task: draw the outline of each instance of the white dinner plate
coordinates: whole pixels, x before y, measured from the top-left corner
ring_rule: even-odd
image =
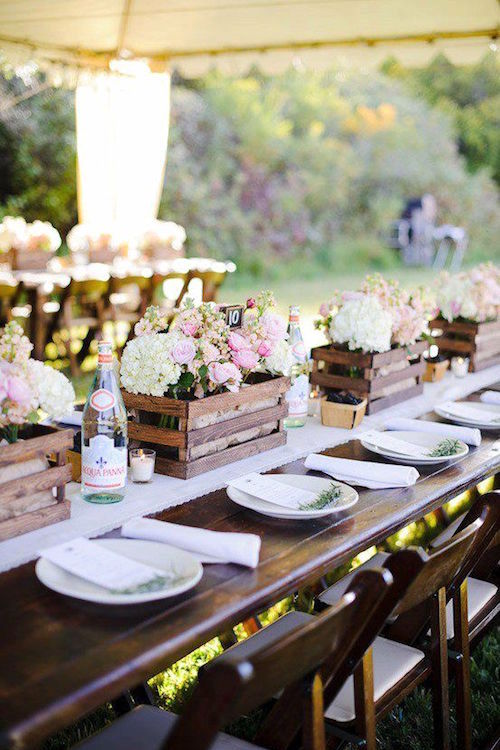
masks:
[[[163,543],[142,540],[120,539],[99,539],[94,542],[113,552],[164,571],[168,575],[164,588],[148,592],[125,594],[116,594],[102,587],[85,580],[64,570],[48,560],[41,558],[36,562],[36,575],[44,585],[60,594],[87,601],[109,605],[139,604],[174,597],[194,587],[202,577],[203,569],[202,564],[188,552]]]
[[[435,406],[434,411],[440,416],[454,423],[465,426],[474,427],[484,430],[500,431],[500,422],[493,424],[490,422],[484,421],[484,422],[460,416],[456,416],[441,406]],[[488,404],[481,402],[463,402],[472,404],[475,409],[485,413],[486,416],[491,416],[493,414],[497,414],[500,420],[500,406]]]
[[[388,449],[372,444],[362,437],[360,439],[362,444],[367,450],[390,459],[392,461],[404,464],[433,465],[460,458],[466,455],[469,451],[469,447],[463,441],[459,441],[460,448],[460,452],[447,456],[432,457],[422,456],[413,456],[392,451]],[[420,447],[427,448],[431,450],[440,442],[447,439],[445,436],[441,436],[424,432],[390,430],[386,434],[413,444]]]
[[[320,510],[305,511],[286,508],[267,501],[262,500],[230,486],[226,488],[228,496],[238,505],[270,517],[289,520],[308,520],[322,517],[346,510],[358,502],[358,492],[348,485],[334,480],[295,474],[273,474],[271,478],[281,483],[318,493],[328,489],[332,483],[341,488],[342,493],[340,498],[335,503],[328,507]]]

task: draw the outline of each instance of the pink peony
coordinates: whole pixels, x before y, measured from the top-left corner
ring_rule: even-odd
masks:
[[[230,349],[236,352],[245,349],[249,349],[249,342],[245,337],[238,333],[233,331],[229,336],[228,341],[228,345]]]
[[[172,359],[179,365],[184,365],[190,363],[194,359],[196,352],[196,348],[191,339],[185,339],[179,341],[173,348],[171,354]]]
[[[243,349],[239,351],[233,351],[232,356],[234,364],[243,369],[247,370],[251,370],[255,368],[258,364],[259,358],[257,353],[250,349]]]
[[[29,387],[25,381],[21,378],[16,376],[12,376],[7,379],[6,391],[7,389],[7,397],[13,402],[26,407],[30,404],[31,398],[31,392]]]
[[[273,347],[270,341],[262,341],[259,345],[257,350],[258,354],[262,357],[266,357],[270,356],[273,350]]]
[[[228,379],[225,384],[227,389],[232,392],[238,392],[242,378],[242,374],[238,368],[235,364],[231,362],[225,363],[226,371],[229,375]]]
[[[285,338],[287,330],[287,324],[284,318],[267,310],[261,317],[260,322],[268,340],[275,342]]]
[[[183,333],[187,336],[194,336],[198,329],[197,323],[195,321],[188,320],[181,322],[181,329]]]

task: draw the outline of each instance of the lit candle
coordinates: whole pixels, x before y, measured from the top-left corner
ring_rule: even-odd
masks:
[[[139,449],[130,449],[130,467],[133,482],[142,483],[151,481],[154,473],[155,459],[156,454],[154,450],[148,449]]]
[[[465,377],[468,373],[469,367],[469,358],[467,357],[456,356],[451,358],[451,369],[454,375],[459,378]]]

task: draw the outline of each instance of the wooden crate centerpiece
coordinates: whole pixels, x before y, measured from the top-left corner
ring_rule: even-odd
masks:
[[[346,390],[368,401],[366,414],[370,414],[423,393],[423,375],[426,369],[423,353],[428,347],[427,341],[420,341],[406,347],[395,346],[388,351],[379,353],[354,352],[333,344],[312,348],[313,367],[311,375],[311,383],[319,387],[326,392]]]
[[[438,318],[429,323],[434,336],[435,331],[441,331],[436,336],[436,340],[440,353],[452,356],[470,357],[469,372],[476,372],[496,364],[500,363],[500,320],[481,323],[457,320],[449,321],[443,318]]]
[[[71,429],[59,430],[48,426],[32,425],[29,429],[29,436],[14,443],[0,446],[0,541],[67,519],[70,515],[70,503],[65,498],[65,484],[71,480],[71,466],[66,463],[66,451],[73,446],[74,433]]]
[[[238,393],[224,392],[199,399],[187,400],[133,394],[122,389],[125,405],[133,417],[128,426],[128,434],[131,441],[137,441],[143,446],[155,446],[157,451],[156,472],[186,479],[246,457],[260,453],[286,443],[284,420],[289,410],[285,395],[290,386],[289,377],[254,374],[249,382],[241,387]],[[158,415],[166,415],[169,427],[157,426]]]
[[[29,249],[11,248],[6,254],[0,257],[1,261],[5,260],[12,270],[45,270],[49,261],[54,257],[55,253],[41,249]]]

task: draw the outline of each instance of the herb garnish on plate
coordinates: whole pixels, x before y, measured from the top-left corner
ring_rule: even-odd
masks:
[[[430,457],[438,457],[451,456],[456,454],[461,451],[461,445],[459,440],[451,439],[445,439],[440,441],[429,454]]]
[[[329,488],[319,493],[316,499],[310,502],[300,504],[298,509],[306,511],[322,510],[332,504],[334,504],[342,497],[342,488],[332,482],[329,487]]]

